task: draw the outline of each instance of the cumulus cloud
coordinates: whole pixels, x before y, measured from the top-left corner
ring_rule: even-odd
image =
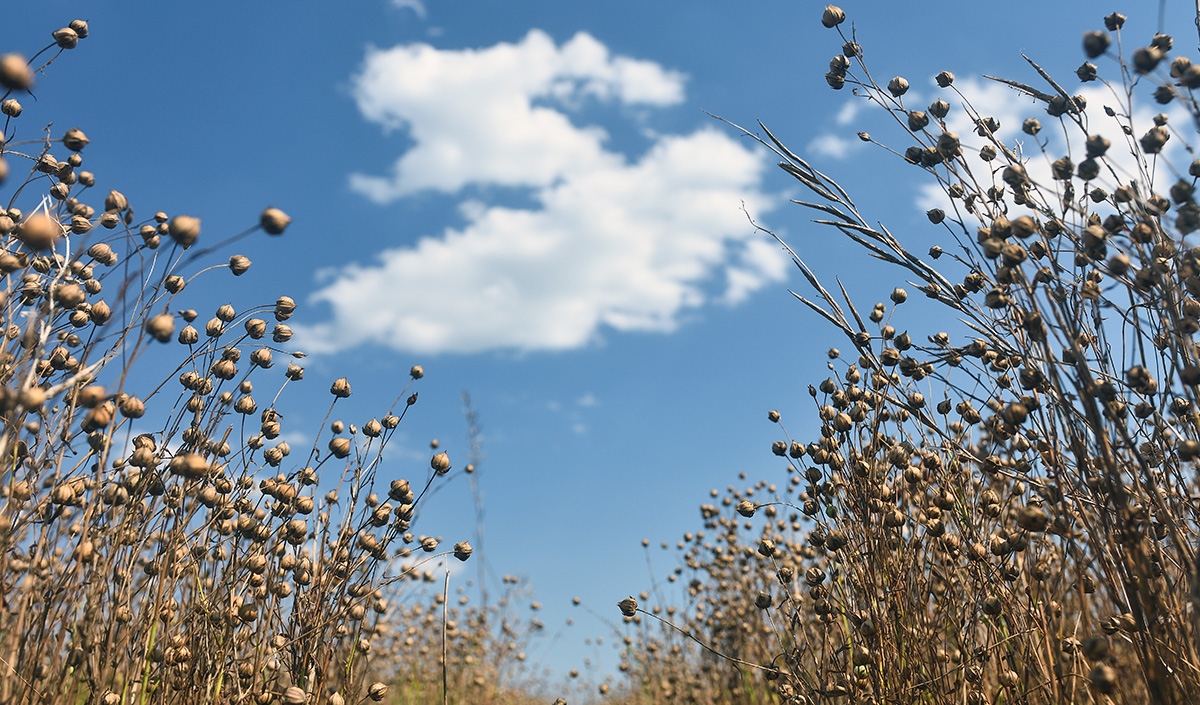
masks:
[[[595,341],[603,330],[670,332],[685,313],[711,302],[736,303],[766,284],[784,278],[787,260],[750,225],[742,208],[759,215],[779,200],[762,192],[761,182],[768,164],[763,154],[708,126],[687,134],[656,134],[640,156],[610,149],[605,129],[595,124],[578,124],[588,102],[658,109],[683,102],[684,75],[647,61],[612,55],[601,42],[582,32],[560,46],[536,29],[519,42],[480,49],[441,50],[422,44],[370,51],[354,86],[363,117],[388,129],[406,129],[414,145],[396,160],[389,175],[353,175],[350,185],[372,201],[385,203],[426,190],[457,195],[467,185],[519,187],[528,191],[530,207],[464,198],[458,207],[465,225],[422,237],[414,245],[383,250],[375,260],[328,271],[312,300],[327,304],[333,315],[327,322],[299,330],[307,350],[320,353],[369,343],[418,353],[555,350],[576,348]]]
[[[605,151],[606,132],[598,126],[576,127],[564,110],[546,101],[568,102],[588,97],[634,105],[667,106],[683,101],[684,76],[649,62],[611,55],[603,43],[581,32],[560,47],[545,33],[534,29],[518,44],[503,43],[483,49],[441,50],[425,44],[405,45],[386,50],[370,49],[363,70],[355,79],[355,98],[364,117],[389,129],[407,128],[416,145],[396,160],[388,176],[353,174],[351,186],[381,204],[426,189],[455,191],[472,182],[509,186],[543,186],[571,171],[621,160],[620,155]]]

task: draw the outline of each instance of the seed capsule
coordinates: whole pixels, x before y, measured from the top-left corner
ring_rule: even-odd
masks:
[[[437,474],[442,475],[448,473],[451,468],[451,465],[446,452],[442,452],[434,456],[431,460],[431,467]]]
[[[1111,43],[1111,38],[1107,33],[1098,31],[1084,33],[1083,48],[1089,58],[1096,58],[1104,54],[1108,49]]]
[[[0,56],[0,85],[8,90],[27,91],[33,86],[33,73],[26,61],[21,55],[11,53]]]
[[[181,246],[186,249],[193,245],[200,235],[201,229],[201,223],[200,219],[192,216],[184,215],[180,215],[170,219],[168,226],[168,234]]]
[[[824,9],[821,22],[825,28],[832,28],[839,25],[845,21],[845,12],[837,6],[829,5]]]
[[[264,210],[260,217],[260,225],[265,232],[270,235],[281,235],[290,223],[291,219],[288,215],[278,208],[271,207]]]
[[[68,149],[74,152],[79,152],[91,142],[79,128],[72,128],[65,133],[62,139],[63,145]]]
[[[638,606],[637,600],[631,597],[622,600],[617,603],[622,614],[626,617],[633,617],[636,613]]]

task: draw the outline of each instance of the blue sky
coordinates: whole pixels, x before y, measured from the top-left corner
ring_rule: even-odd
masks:
[[[751,127],[757,120],[854,192],[863,211],[914,243],[934,242],[922,210],[933,201],[906,166],[854,138],[861,129],[888,143],[888,122],[822,79],[842,40],[819,24],[822,3],[770,0],[746,5],[706,0],[602,3],[356,0],[352,3],[17,2],[4,9],[6,50],[31,54],[74,17],[90,19],[92,35],[50,67],[18,128],[26,137],[53,120],[52,134],[79,125],[93,141],[83,154],[101,193],[118,188],[138,211],[200,215],[210,241],[243,230],[267,204],[283,208],[294,220],[284,238],[256,237],[236,245],[256,265],[234,284],[200,281],[190,305],[198,309],[267,303],[286,293],[301,304],[295,323],[309,357],[304,389],[291,398],[290,432],[311,438],[331,380],[344,375],[355,385],[345,421],[359,423],[386,412],[414,363],[425,366],[418,405],[403,426],[388,474],[420,477],[429,439],[438,437],[456,465],[466,461],[461,392],[469,391],[483,426],[487,561],[497,572],[528,577],[552,632],[570,616],[577,621],[548,651],[530,653],[563,671],[596,654],[583,639],[606,634],[606,625],[570,605],[576,595],[608,618],[617,599],[650,587],[640,540],[671,541],[700,526],[698,507],[711,488],[739,484],[738,473],[783,484],[785,470],[768,448],[780,435],[765,414],[779,408],[793,432],[808,435],[808,384],[825,377],[825,350],[844,343],[786,292],[803,284],[776,246],[750,225],[747,215],[782,234],[817,272],[838,276],[866,308],[904,282],[814,225],[787,199],[802,195],[759,147],[702,111]],[[949,69],[1011,130],[1040,111],[1005,89],[983,85],[982,72],[1036,82],[1023,51],[1071,87],[1082,57],[1079,36],[1103,25],[1095,3],[1015,0],[1004,5],[963,2],[917,11],[902,2],[844,2],[876,77],[908,76],[914,100],[936,98],[932,76]],[[418,529],[454,540],[473,537],[474,523],[467,484],[460,479],[436,497]],[[1160,9],[1179,49],[1194,41],[1186,2],[1128,3],[1126,37],[1143,44],[1159,27]]]

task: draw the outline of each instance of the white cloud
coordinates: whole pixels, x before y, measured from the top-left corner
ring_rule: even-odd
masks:
[[[808,144],[808,151],[817,156],[826,157],[834,159],[844,159],[855,144],[848,139],[829,133],[817,136]]]
[[[388,176],[354,174],[350,185],[376,202],[385,203],[427,188],[453,192],[472,182],[509,186],[544,186],[577,168],[620,161],[620,155],[604,151],[605,131],[597,126],[576,127],[566,113],[545,101],[571,103],[589,97],[635,105],[667,106],[682,101],[684,77],[650,62],[611,56],[606,47],[588,34],[580,33],[558,48],[546,33],[534,29],[518,44],[503,43],[483,49],[440,50],[425,44],[405,45],[386,50],[371,49],[354,88],[359,109],[366,118],[389,129],[407,128],[416,145],[395,161]]]
[[[426,9],[422,0],[392,0],[392,4],[399,8],[405,8],[413,10],[417,17],[423,19],[426,17],[427,13]]]
[[[861,112],[864,106],[868,104],[867,100],[858,96],[851,96],[845,102],[835,117],[836,124],[840,126],[844,126],[852,124]]]
[[[599,403],[597,398],[592,392],[588,392],[576,400],[576,405],[583,407],[591,407],[595,406]]]
[[[363,116],[389,129],[405,127],[416,144],[398,159],[389,177],[354,175],[351,186],[382,204],[427,188],[453,194],[467,184],[527,187],[534,205],[528,209],[475,200],[459,204],[465,226],[420,239],[414,246],[383,250],[374,263],[349,265],[329,273],[312,300],[330,305],[332,320],[297,331],[310,353],[371,343],[419,353],[573,349],[595,341],[602,330],[667,332],[676,328],[682,313],[718,298],[734,304],[768,282],[783,279],[787,262],[749,223],[742,208],[759,215],[780,200],[761,192],[761,181],[768,164],[763,155],[710,126],[685,135],[657,135],[646,152],[633,158],[605,147],[606,132],[596,125],[574,125],[572,107],[589,98],[626,105],[669,106],[683,101],[683,76],[651,62],[611,55],[598,40],[580,33],[560,47],[536,29],[519,42],[480,49],[439,50],[422,44],[370,51],[355,90]]]

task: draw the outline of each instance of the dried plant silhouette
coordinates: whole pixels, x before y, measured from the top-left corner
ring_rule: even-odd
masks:
[[[945,205],[927,212],[939,244],[919,254],[901,237],[861,214],[850,194],[763,127],[761,141],[807,192],[799,204],[815,214],[817,226],[846,237],[922,296],[904,308],[909,292],[898,286],[887,303],[858,308],[835,275],[806,265],[802,248],[785,246],[810,289],[796,298],[844,337],[850,351],[829,350],[831,376],[809,388],[820,434],[808,442],[788,435],[779,412],[768,415],[783,435],[772,451],[788,462],[786,476],[719,493],[701,508],[704,526],[679,542],[683,563],[670,579],[685,591],[677,606],[645,593],[619,604],[630,630],[624,667],[631,675],[631,701],[714,703],[1200,703],[1196,555],[1200,502],[1197,386],[1200,382],[1200,250],[1188,243],[1200,222],[1194,191],[1200,168],[1189,143],[1200,126],[1200,66],[1174,53],[1172,37],[1161,33],[1126,55],[1120,13],[1103,18],[1106,30],[1085,33],[1077,83],[1100,82],[1111,94],[1105,105],[1088,104],[1029,59],[1038,86],[1001,78],[1027,112],[1020,140],[1002,140],[997,120],[977,110],[948,71],[935,77],[942,98],[914,106],[905,78],[876,81],[841,8],[829,6],[821,18],[843,43],[824,77],[833,90],[848,88],[890,116],[903,146],[890,148],[864,132],[859,137],[904,159],[910,170],[940,187]],[[1147,104],[1171,107],[1184,121],[1141,109]],[[971,133],[956,134],[949,124],[964,117]]]
[[[52,33],[53,42],[27,60],[16,53],[0,56],[3,126],[0,142],[0,330],[0,703],[93,703],[230,702],[338,703],[385,700],[389,691],[445,698],[451,680],[459,693],[497,691],[499,668],[459,670],[444,679],[446,653],[480,648],[473,624],[492,625],[464,601],[450,611],[432,570],[449,556],[465,562],[473,550],[465,540],[446,550],[438,537],[414,534],[426,494],[452,471],[447,452],[438,453],[409,480],[383,480],[384,451],[418,397],[409,387],[424,375],[417,365],[392,407],[358,425],[342,421],[352,390],[346,377],[332,382],[328,404],[309,414],[324,419],[307,448],[292,449],[282,404],[290,387],[304,382],[303,353],[288,347],[295,301],[282,295],[273,304],[217,308],[208,319],[185,305],[190,289],[214,277],[245,275],[252,262],[240,254],[212,266],[203,261],[256,232],[283,236],[291,220],[281,209],[266,208],[255,226],[208,248],[202,243],[200,218],[183,214],[136,217],[128,198],[82,167],[88,139],[78,127],[58,136],[29,126],[35,118],[20,102],[38,81],[50,84],[50,66],[88,36],[88,23],[78,20]]]

